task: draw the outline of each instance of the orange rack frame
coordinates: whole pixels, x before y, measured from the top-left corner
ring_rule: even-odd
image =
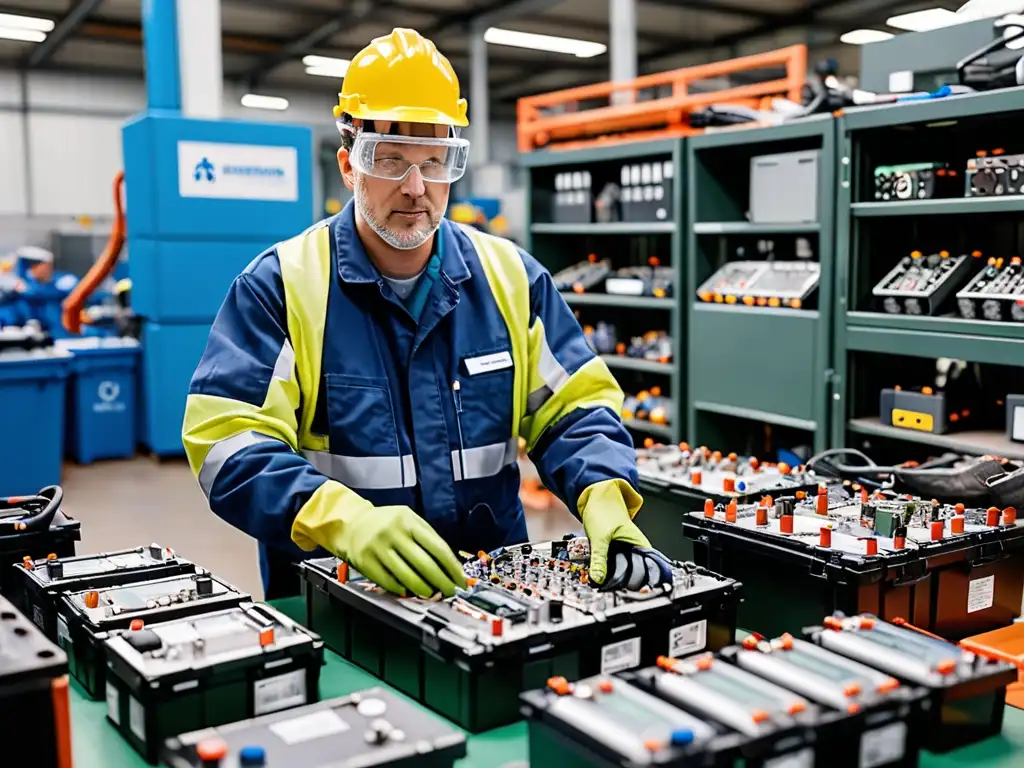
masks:
[[[799,103],[807,72],[807,49],[805,45],[796,45],[770,52],[643,76],[631,81],[618,83],[606,82],[521,98],[517,104],[517,138],[519,152],[527,152],[546,147],[553,149],[574,149],[600,142],[647,140],[697,134],[704,130],[689,127],[688,116],[691,111],[713,104],[727,103],[757,108],[767,99],[782,96]],[[694,82],[744,71],[781,66],[786,67],[786,77],[707,93],[689,94],[689,86]],[[629,103],[581,109],[580,102],[587,100],[612,100],[615,93],[625,93]],[[637,100],[638,90],[671,86],[671,94],[664,97],[641,101]],[[559,114],[544,114],[558,108]]]

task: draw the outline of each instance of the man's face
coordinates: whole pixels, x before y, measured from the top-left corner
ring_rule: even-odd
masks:
[[[30,267],[29,272],[30,276],[38,282],[43,283],[47,283],[52,280],[53,272],[53,267],[52,263],[44,262],[39,262]]]

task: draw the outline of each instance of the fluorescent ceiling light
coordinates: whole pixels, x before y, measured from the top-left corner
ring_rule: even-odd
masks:
[[[886,24],[894,28],[912,31],[927,31],[958,24],[966,20],[954,12],[943,8],[932,8],[924,10],[894,16],[887,19]]]
[[[27,30],[32,30],[46,33],[52,31],[55,26],[55,22],[47,19],[3,13],[0,13],[0,27]]]
[[[847,44],[857,45],[861,45],[893,39],[894,35],[885,31],[866,29],[857,29],[846,33],[841,36],[840,41]]]
[[[343,79],[347,71],[339,69],[320,67],[310,67],[305,70],[307,75],[327,77],[338,79]]]
[[[0,38],[4,39],[21,41],[38,43],[44,41],[47,37],[46,33],[38,30],[0,26]]]
[[[1005,14],[1021,12],[1021,0],[970,0],[958,9],[957,14],[967,20],[973,20],[1001,16]]]
[[[350,64],[350,60],[337,58],[312,55],[306,55],[302,61],[307,66],[306,73],[310,75],[338,78],[344,78]]]
[[[288,100],[284,98],[255,94],[244,94],[241,99],[242,106],[250,108],[282,111],[287,109],[289,105]]]
[[[581,58],[588,58],[600,55],[606,52],[607,46],[600,43],[569,38],[522,32],[499,28],[491,27],[486,30],[484,38],[487,43],[574,55]]]

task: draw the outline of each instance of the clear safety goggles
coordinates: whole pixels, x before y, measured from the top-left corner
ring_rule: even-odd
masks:
[[[356,133],[350,156],[351,163],[357,171],[381,179],[396,181],[404,180],[415,165],[425,182],[453,183],[464,175],[468,163],[470,142],[466,139],[451,137],[442,138],[398,135],[389,135],[367,132]]]

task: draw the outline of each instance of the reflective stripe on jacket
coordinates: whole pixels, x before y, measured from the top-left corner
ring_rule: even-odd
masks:
[[[523,437],[545,484],[574,511],[581,491],[602,479],[622,478],[637,486],[632,440],[619,419],[623,395],[604,362],[589,350],[579,325],[542,266],[510,242],[444,221],[436,236],[445,238],[440,271],[418,325],[369,260],[356,231],[351,203],[342,212],[260,255],[234,282],[212,328],[208,345],[192,380],[183,429],[184,445],[192,468],[215,514],[260,540],[265,585],[270,578],[267,547],[292,561],[311,555],[290,541],[291,523],[304,504],[330,503],[332,483],[341,483],[376,505],[407,505],[421,513],[455,550],[477,551],[526,540],[526,526],[518,496],[517,437]]]

